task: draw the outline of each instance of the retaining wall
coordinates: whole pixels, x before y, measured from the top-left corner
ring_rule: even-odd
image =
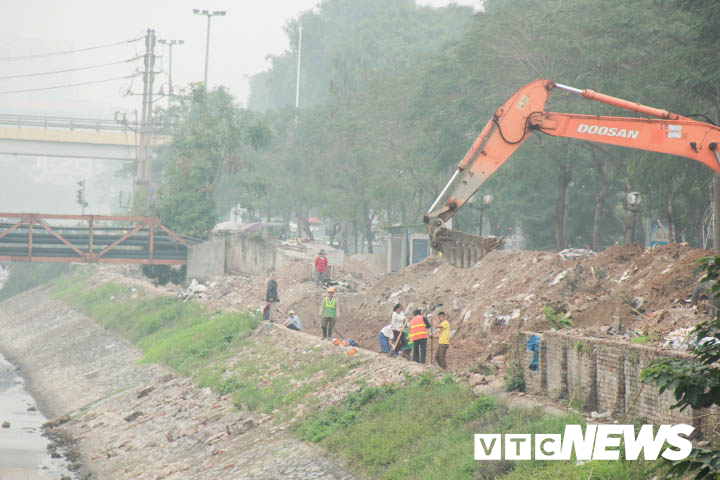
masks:
[[[277,251],[275,247],[262,239],[240,233],[228,232],[215,235],[209,240],[197,245],[190,247],[188,255],[187,279],[207,280],[214,276],[226,273],[236,274],[241,273],[259,275],[267,274],[277,267]]]
[[[246,273],[259,275],[266,274],[275,269],[277,260],[277,251],[275,247],[262,239],[238,233],[225,233],[225,252],[226,258],[225,265],[225,273]]]
[[[686,352],[658,351],[653,347],[608,339],[592,338],[556,331],[537,334],[541,339],[538,370],[534,371],[528,368],[534,353],[527,350],[525,344],[534,333],[522,331],[518,337],[516,357],[523,368],[527,393],[546,396],[553,400],[566,400],[574,407],[587,411],[610,412],[612,417],[619,420],[625,417],[624,424],[639,421],[655,425],[686,423],[695,426],[702,434],[710,433],[718,422],[716,415],[707,415],[708,411],[689,408],[682,410],[669,408],[676,402],[670,390],[660,394],[654,384],[642,385],[641,372],[654,360],[661,357],[692,358]]]
[[[206,280],[214,276],[221,275],[225,272],[225,241],[223,237],[215,237],[207,241],[190,247],[188,251],[187,278],[190,279],[195,278],[199,280]]]

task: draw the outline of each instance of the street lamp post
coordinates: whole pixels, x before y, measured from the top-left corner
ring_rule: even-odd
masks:
[[[172,50],[173,46],[178,45],[183,45],[185,41],[181,40],[170,40],[160,39],[157,41],[161,44],[167,44],[169,48],[169,70],[168,74],[169,80],[169,85],[168,108],[169,108],[171,104],[173,94],[172,69]]]
[[[487,194],[482,197],[481,207],[479,207],[480,211],[480,228],[479,235],[482,236],[483,230],[484,213],[485,209],[489,207],[492,203],[494,199],[493,195]]]
[[[296,110],[299,106],[299,102],[300,80],[301,56],[302,40],[302,26],[299,26],[299,40],[298,44],[297,67],[296,90],[296,97],[295,104]]]
[[[631,219],[632,225],[631,225],[629,242],[626,237],[626,243],[630,243],[634,243],[635,239],[635,229],[637,221],[636,218],[638,213],[642,211],[642,197],[640,193],[636,192],[629,192],[626,199],[627,203],[627,208],[631,214]]]
[[[208,67],[209,55],[210,33],[211,18],[214,16],[225,16],[227,11],[211,11],[205,10],[193,9],[194,14],[207,16],[207,28],[206,51],[205,61],[204,84],[207,91],[208,87]]]

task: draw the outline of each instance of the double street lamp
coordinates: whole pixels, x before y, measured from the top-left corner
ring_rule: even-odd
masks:
[[[494,198],[491,194],[487,194],[482,197],[482,201],[480,207],[480,229],[479,233],[482,237],[483,230],[484,216],[484,211],[493,203]]]
[[[168,106],[169,108],[172,101],[173,92],[172,71],[172,50],[173,46],[178,45],[183,45],[185,41],[181,40],[171,40],[159,39],[157,43],[168,45],[169,49],[169,70],[168,74],[169,80],[169,89]]]
[[[227,11],[211,11],[206,10],[192,9],[194,14],[207,16],[207,29],[206,52],[205,61],[204,84],[207,91],[208,87],[208,65],[209,55],[210,33],[211,18],[214,16],[225,16]]]
[[[484,216],[484,211],[491,205],[495,198],[490,194],[486,194],[480,199],[480,206],[473,206],[476,202],[476,197],[472,196],[467,203],[471,205],[475,209],[480,211],[479,233],[482,237],[483,230]]]
[[[631,226],[630,231],[626,233],[626,243],[635,243],[635,231],[637,220],[637,214],[643,210],[642,203],[642,195],[638,192],[631,192],[627,194],[626,201],[626,206],[627,210],[629,210],[631,218]]]

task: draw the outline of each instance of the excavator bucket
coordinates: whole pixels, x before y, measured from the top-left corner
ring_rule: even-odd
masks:
[[[505,241],[505,237],[486,236],[480,236],[467,233],[442,227],[435,232],[432,244],[433,248],[443,253],[443,254],[452,265],[462,268],[467,268],[472,266],[491,251],[502,245]]]

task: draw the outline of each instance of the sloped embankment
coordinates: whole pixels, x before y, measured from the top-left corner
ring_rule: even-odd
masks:
[[[354,478],[350,473],[326,458],[321,449],[301,441],[289,432],[290,423],[305,412],[340,400],[363,383],[401,381],[418,366],[406,365],[399,369],[392,361],[376,365],[377,355],[361,351],[349,357],[343,348],[319,342],[316,337],[285,331],[273,326],[254,330],[231,328],[217,321],[220,315],[167,298],[145,297],[141,291],[111,284],[84,290],[77,281],[72,289],[64,288],[65,301],[52,298],[52,288],[35,289],[0,304],[0,349],[12,356],[28,379],[56,429],[77,440],[77,446],[94,478],[110,479],[143,478],[188,478],[199,479],[246,478]],[[145,353],[64,302],[69,302],[99,319],[100,323],[135,337]],[[147,324],[143,335],[137,318],[155,318],[158,325]],[[146,361],[153,359],[171,363],[175,369]],[[174,339],[167,349],[162,339]],[[176,369],[194,377],[180,376]]]
[[[283,329],[238,313],[227,314],[165,297],[154,297],[132,287],[109,284],[91,286],[87,279],[64,280],[57,288],[31,291],[0,304],[0,327],[5,333],[0,346],[12,354],[44,401],[46,411],[59,416],[51,422],[53,431],[74,439],[93,478],[191,479],[350,478],[418,479],[483,477],[525,478],[531,471],[536,478],[584,478],[599,470],[618,480],[647,478],[656,467],[646,462],[590,462],[578,468],[572,463],[544,462],[476,462],[472,459],[473,433],[534,432],[560,433],[566,423],[582,423],[582,417],[551,418],[537,409],[513,408],[492,397],[474,395],[468,388],[443,373],[419,365],[321,341],[314,336]],[[108,330],[132,339],[136,347]]]

